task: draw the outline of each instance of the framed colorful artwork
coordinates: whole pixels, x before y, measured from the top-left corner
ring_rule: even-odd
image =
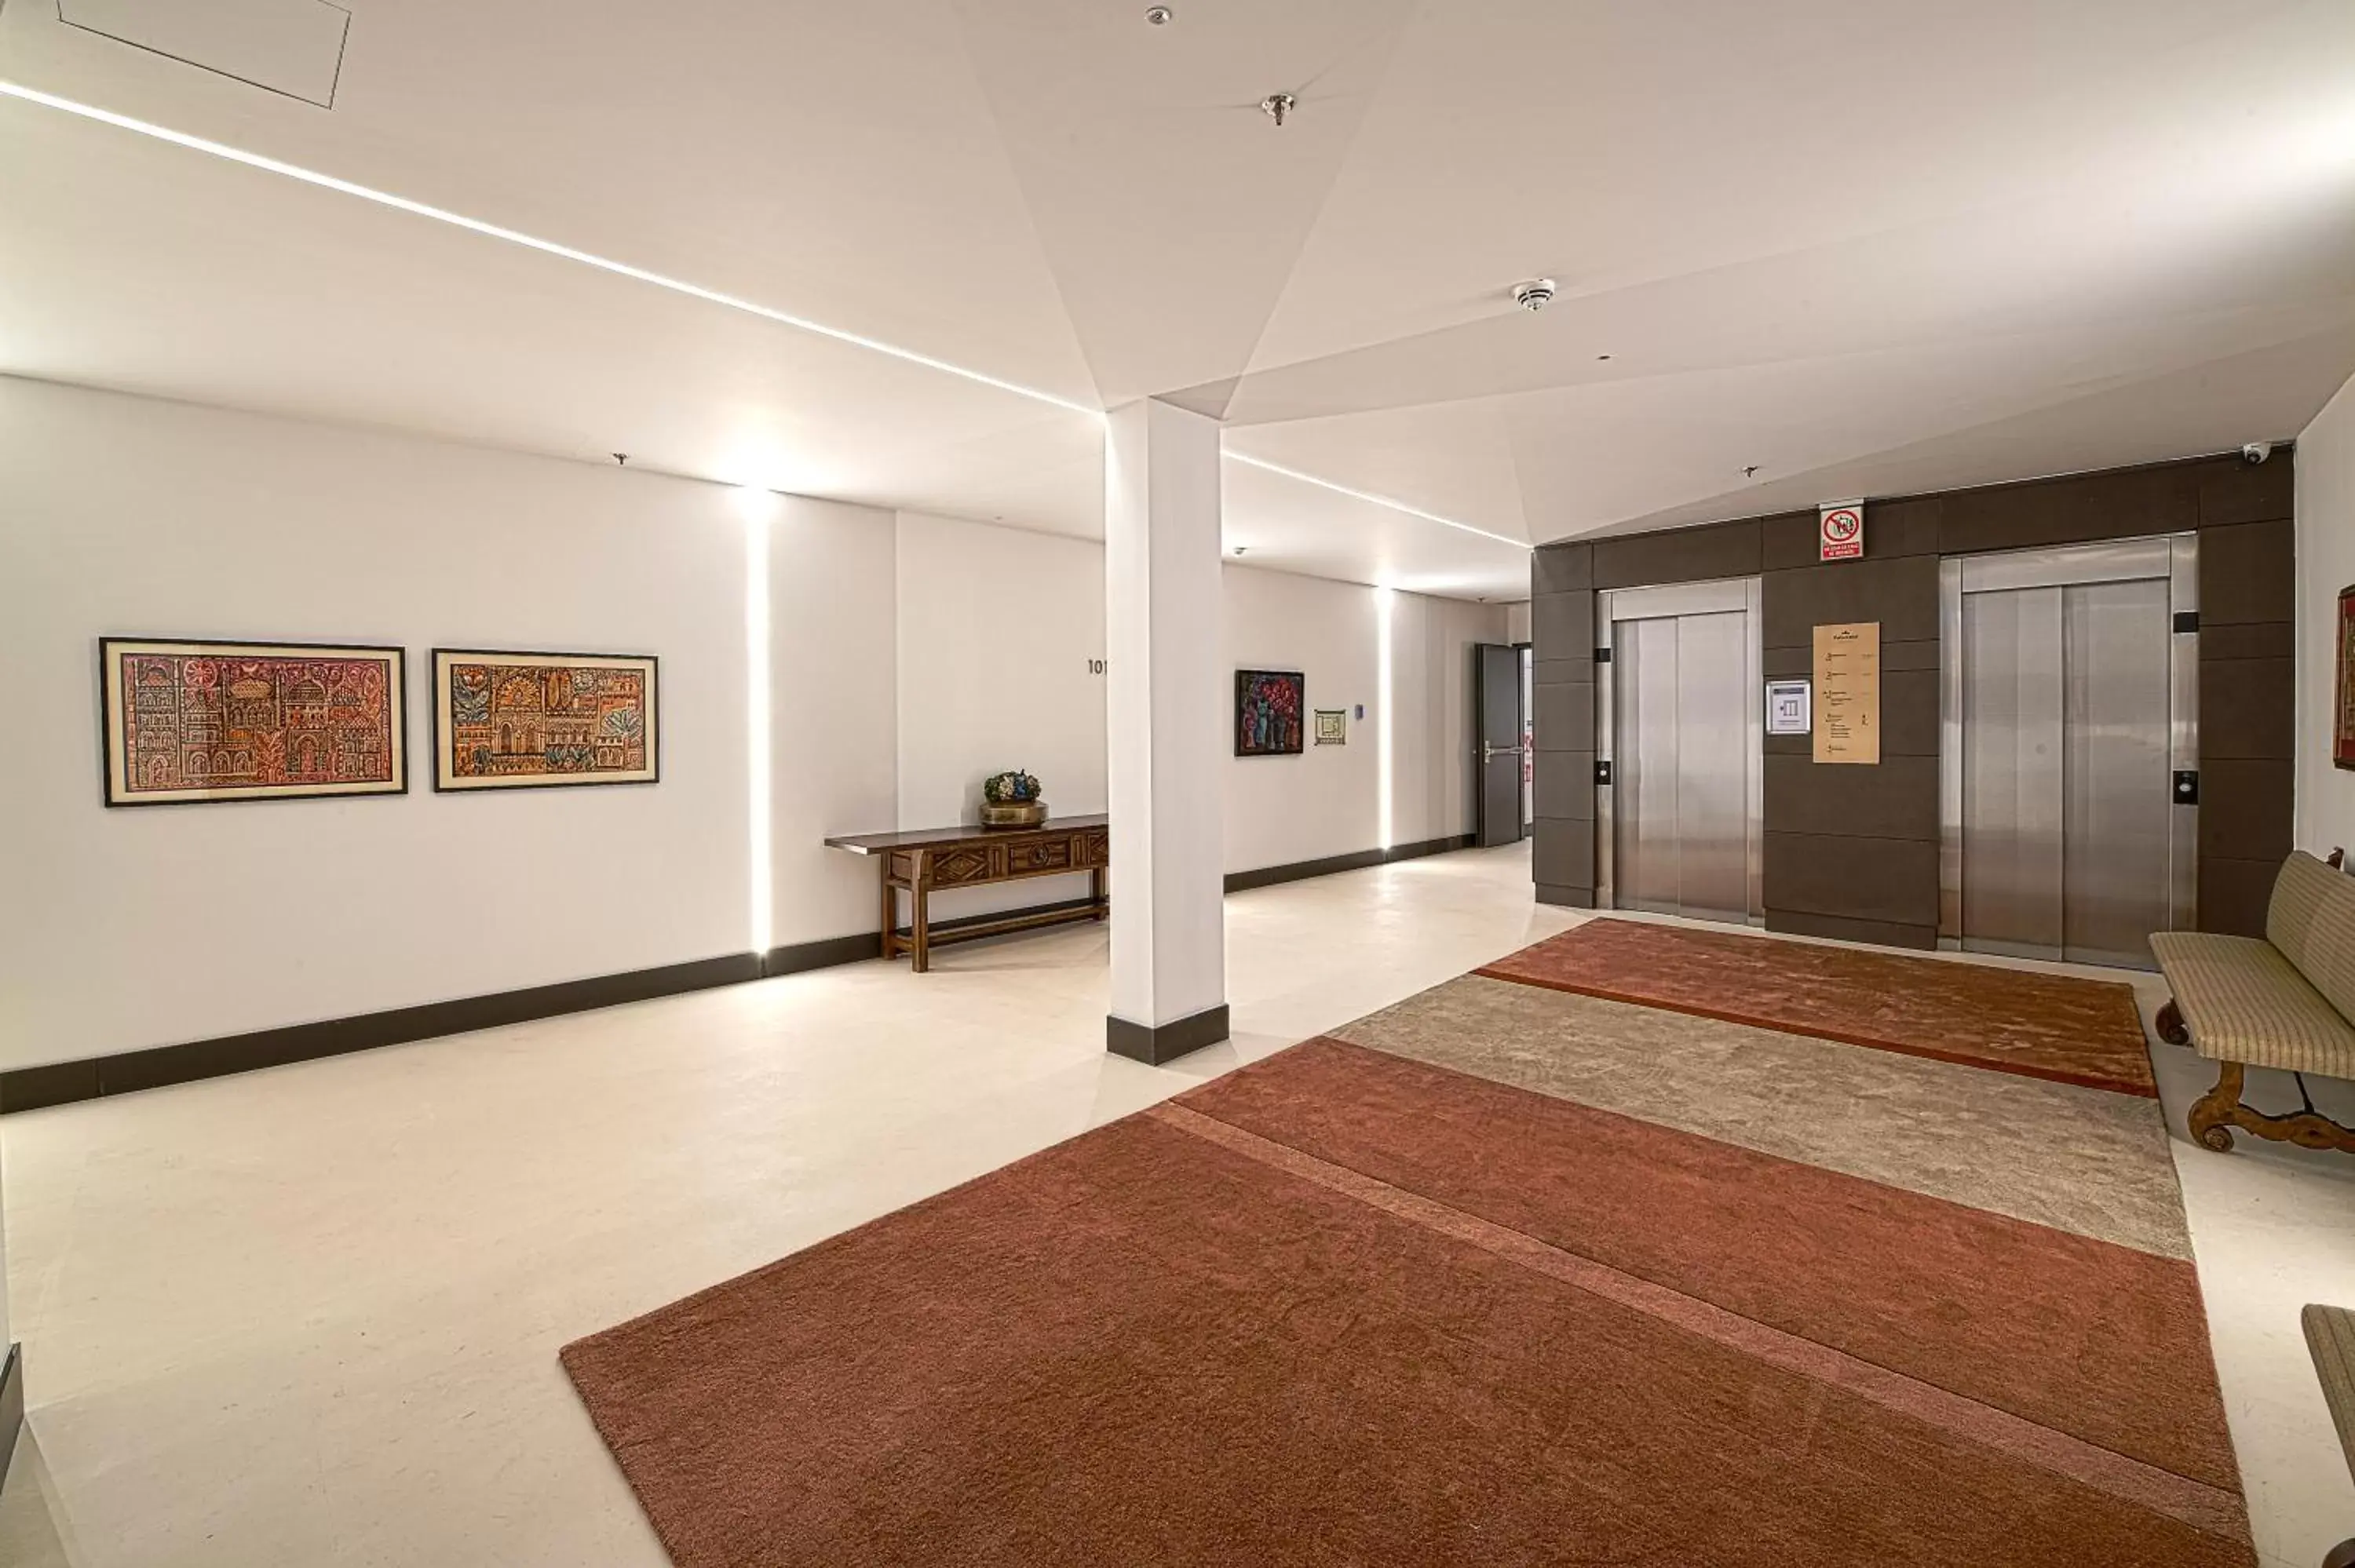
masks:
[[[444,791],[647,783],[659,781],[659,662],[655,656],[437,649],[432,653],[435,789]]]
[[[2338,768],[2355,769],[2355,584],[2343,588],[2337,599],[2335,721],[2332,748],[2333,761]]]
[[[404,652],[400,648],[332,644],[104,638],[100,642],[105,804],[112,807],[401,793],[406,791]]]
[[[1315,738],[1317,745],[1346,745],[1348,710],[1315,710]]]
[[[1234,729],[1236,757],[1298,755],[1304,750],[1305,675],[1295,672],[1238,670],[1236,675]]]

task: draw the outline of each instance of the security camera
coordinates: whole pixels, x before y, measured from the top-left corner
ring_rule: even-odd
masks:
[[[2272,449],[2272,443],[2267,441],[2254,441],[2243,445],[2241,450],[2243,460],[2251,465],[2262,464],[2269,458]]]

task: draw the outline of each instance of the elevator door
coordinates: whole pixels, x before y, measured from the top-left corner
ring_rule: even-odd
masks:
[[[1678,590],[1622,590],[1607,596],[1608,698],[1598,744],[1609,782],[1599,785],[1598,848],[1606,857],[1597,880],[1609,906],[1738,921],[1756,916],[1760,737],[1753,713],[1756,652],[1755,584],[1738,582]]]
[[[2148,934],[2190,924],[2190,861],[2196,832],[2189,804],[2176,804],[2178,779],[2197,767],[2190,708],[2196,619],[2185,600],[2197,578],[2190,540],[2139,541],[1949,562],[1949,743],[1960,752],[1948,830],[1952,863],[1943,935],[1965,949],[2149,968]]]

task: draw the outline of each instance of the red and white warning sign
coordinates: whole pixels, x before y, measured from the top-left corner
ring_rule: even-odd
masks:
[[[1819,561],[1830,561],[1860,557],[1864,551],[1864,519],[1863,502],[1824,504],[1819,509]]]

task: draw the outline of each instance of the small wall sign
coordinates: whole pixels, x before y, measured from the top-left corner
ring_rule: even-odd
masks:
[[[1812,687],[1809,679],[1770,680],[1766,683],[1766,728],[1769,735],[1805,735],[1810,732],[1812,726],[1811,705]]]
[[[1346,745],[1348,710],[1314,710],[1316,745]]]
[[[1825,562],[1862,557],[1864,550],[1864,505],[1860,501],[1825,504],[1819,508],[1819,560]]]

